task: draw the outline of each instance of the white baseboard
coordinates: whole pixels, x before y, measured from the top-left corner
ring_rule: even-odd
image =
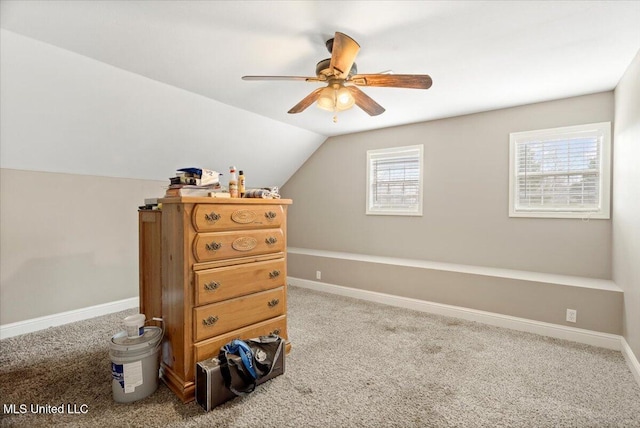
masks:
[[[622,347],[622,352],[629,367],[636,381],[640,386],[640,363],[634,354],[624,336],[621,341]]]
[[[430,313],[458,318],[490,325],[552,337],[619,351],[622,351],[622,336],[604,333],[532,320],[472,309],[382,293],[330,284],[292,277],[288,277],[288,281],[291,285],[374,302]],[[628,353],[633,356],[629,347]]]
[[[73,322],[79,321],[128,309],[139,307],[139,297],[135,297],[126,299],[60,313],[31,319],[8,324],[0,325],[0,340],[11,337]]]

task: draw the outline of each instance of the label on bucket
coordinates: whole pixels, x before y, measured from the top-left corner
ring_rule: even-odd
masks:
[[[112,363],[112,378],[119,382],[125,393],[129,393],[134,392],[136,387],[142,385],[143,383],[142,361],[137,361],[132,363],[118,364]]]
[[[142,361],[137,361],[135,362],[123,364],[124,378],[124,388],[126,393],[134,392],[135,387],[142,385],[143,383]]]

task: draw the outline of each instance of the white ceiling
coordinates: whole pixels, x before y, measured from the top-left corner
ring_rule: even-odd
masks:
[[[241,1],[2,1],[1,27],[223,103],[326,136],[331,136],[609,90],[613,89],[640,47],[640,1],[605,1]],[[285,75],[314,76],[316,62],[330,56],[323,43],[337,30],[352,36],[362,46],[356,61],[359,73],[375,73],[388,70],[398,73],[430,74],[434,83],[430,90],[363,88],[366,93],[387,109],[378,117],[370,117],[357,108],[339,114],[337,123],[332,122],[332,114],[312,106],[300,114],[290,115],[286,111],[318,86],[312,82],[242,81],[242,75]]]

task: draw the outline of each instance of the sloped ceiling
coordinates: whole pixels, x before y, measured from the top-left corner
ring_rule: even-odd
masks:
[[[228,105],[304,131],[310,144],[305,154],[310,155],[325,137],[610,90],[614,87],[640,47],[640,1],[627,1],[283,1],[2,1],[1,28]],[[434,80],[430,90],[364,88],[365,92],[387,109],[381,116],[370,117],[357,107],[339,114],[337,123],[332,122],[332,114],[312,106],[302,113],[290,116],[286,111],[319,85],[305,82],[250,82],[241,80],[242,75],[285,75],[314,76],[316,62],[330,56],[323,43],[337,31],[345,32],[362,46],[356,60],[359,72],[428,73]],[[238,146],[238,153],[251,153],[256,142]],[[298,155],[294,170],[304,162],[304,155]]]

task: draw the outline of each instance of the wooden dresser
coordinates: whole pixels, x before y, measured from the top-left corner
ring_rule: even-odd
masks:
[[[286,212],[291,200],[190,198],[161,198],[162,208],[161,215],[140,211],[140,305],[148,317],[162,316],[167,326],[163,346],[161,370],[164,382],[185,402],[193,400],[195,390],[194,375],[196,362],[217,355],[221,346],[235,338],[246,338],[275,333],[287,339],[286,303]],[[157,241],[162,248],[158,254]],[[157,224],[161,217],[161,227]]]

